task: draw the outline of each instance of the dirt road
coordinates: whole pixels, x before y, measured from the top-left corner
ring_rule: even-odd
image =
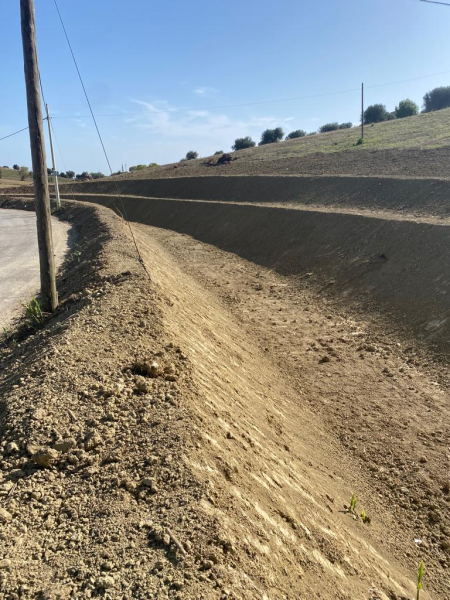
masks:
[[[29,299],[39,289],[39,269],[36,224],[34,213],[21,210],[2,210],[0,212],[0,329],[7,326],[20,304]],[[55,257],[58,265],[62,260],[68,247],[69,225],[58,220],[52,219]]]

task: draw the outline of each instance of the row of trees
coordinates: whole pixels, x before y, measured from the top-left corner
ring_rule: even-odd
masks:
[[[419,114],[419,106],[412,100],[408,98],[399,102],[394,111],[389,112],[384,104],[376,104],[368,106],[363,115],[364,124],[370,124],[413,116]],[[284,139],[289,140],[322,133],[344,129],[353,128],[353,123],[349,122],[343,123],[333,122],[324,124],[316,131],[308,133],[301,129],[293,131],[284,138],[284,133],[281,127],[266,130],[262,133],[259,145],[263,145],[280,142]],[[450,86],[446,87],[438,87],[426,93],[423,99],[423,113],[428,113],[434,111],[445,109],[450,107]],[[233,151],[255,147],[256,143],[251,137],[248,136],[236,139],[232,147]],[[189,160],[198,158],[198,153],[194,151],[189,151],[186,156],[185,160]],[[214,154],[221,154],[223,151],[219,151]]]

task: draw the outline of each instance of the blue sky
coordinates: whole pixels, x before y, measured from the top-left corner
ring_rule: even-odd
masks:
[[[191,148],[203,155],[230,148],[235,138],[250,134],[257,142],[264,128],[280,126],[287,132],[300,128],[310,131],[331,120],[359,122],[360,100],[358,91],[316,98],[232,108],[210,108],[312,95],[357,88],[363,80],[369,86],[449,71],[433,77],[366,90],[367,103],[383,102],[392,111],[399,100],[409,97],[421,104],[424,93],[439,85],[450,85],[450,8],[411,0],[231,0],[219,2],[168,0],[158,2],[146,0],[59,0],[59,5],[96,114],[139,113],[120,116],[101,116],[98,120],[114,171],[124,164],[177,162]],[[57,152],[58,170],[108,171],[87,107],[52,0],[36,0],[39,61],[46,98],[52,112],[61,155]],[[1,92],[0,97],[0,138],[27,125],[20,26],[19,2],[2,2],[0,49]],[[28,132],[0,142],[0,165],[31,165]]]

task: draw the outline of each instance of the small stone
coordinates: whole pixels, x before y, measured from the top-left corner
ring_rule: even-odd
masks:
[[[330,362],[330,358],[326,355],[324,355],[319,361],[319,363],[328,363]]]
[[[40,451],[33,455],[32,458],[33,462],[37,465],[44,468],[50,468],[58,458],[58,453],[56,450],[49,448],[50,449]]]
[[[136,388],[139,392],[144,394],[149,393],[152,391],[152,386],[144,377],[138,376],[140,377],[136,377]]]
[[[149,488],[152,493],[156,493],[158,491],[158,487],[154,478],[145,478],[141,480],[140,484],[142,487],[146,487]]]
[[[7,444],[6,449],[6,450],[8,454],[12,454],[18,452],[19,452],[19,447],[16,442],[11,442]]]
[[[85,450],[89,451],[95,448],[100,445],[103,441],[100,435],[94,430],[89,430],[85,436],[85,440],[84,444]]]
[[[8,523],[12,521],[12,516],[6,509],[2,508],[0,508],[0,523],[4,524]]]
[[[115,582],[113,577],[108,575],[106,575],[101,577],[97,578],[96,583],[97,588],[104,589],[108,589],[112,587],[113,587]]]
[[[165,533],[163,537],[163,542],[166,546],[170,546],[171,542],[171,538],[169,534]]]
[[[66,438],[68,439],[61,440],[56,442],[53,446],[53,448],[57,451],[61,453],[66,453],[72,449],[76,445],[76,441],[72,438]]]
[[[440,516],[437,512],[433,511],[431,511],[428,516],[431,523],[435,524],[439,522],[440,520]]]
[[[426,463],[427,463],[427,458],[425,456],[421,456],[419,459],[419,462],[423,464]]]
[[[0,570],[9,569],[11,565],[12,564],[10,559],[2,559],[4,560],[0,560]]]
[[[159,364],[160,363],[158,363],[154,361],[150,365],[148,369],[148,375],[151,377],[155,378],[161,375],[162,374],[162,370]]]

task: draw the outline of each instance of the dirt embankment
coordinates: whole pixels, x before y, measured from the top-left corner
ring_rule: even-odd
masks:
[[[59,275],[60,309],[39,328],[25,323],[1,345],[0,354],[1,429],[0,516],[2,543],[0,558],[0,598],[21,597],[59,599],[72,597],[147,598],[282,599],[385,600],[409,598],[414,592],[414,570],[397,560],[382,538],[389,515],[369,527],[341,509],[350,495],[351,470],[306,404],[299,415],[297,393],[286,383],[270,360],[244,334],[240,325],[212,296],[206,296],[160,248],[144,248],[144,258],[155,280],[150,280],[140,264],[126,224],[105,209],[67,203],[60,216],[76,227],[79,242]],[[368,511],[374,506],[366,493]],[[297,414],[295,423],[286,415]]]
[[[80,205],[66,205],[60,216],[76,227],[78,242],[57,279],[61,303],[55,315],[46,318],[44,328],[37,323],[23,323],[1,343],[0,351],[1,468],[0,473],[0,598],[59,598],[99,596],[113,598],[216,597],[234,578],[225,570],[223,556],[233,546],[226,536],[221,538],[216,520],[200,506],[205,493],[205,483],[195,476],[185,460],[186,453],[194,460],[199,421],[188,405],[192,395],[189,360],[163,330],[157,290],[139,264],[127,227],[108,210]]]
[[[331,176],[322,177],[296,176],[209,176],[199,177],[186,177],[158,179],[137,178],[133,179],[121,179],[116,182],[108,179],[74,185],[72,190],[76,194],[99,194],[133,196],[157,198],[272,204],[296,204],[321,208],[334,208],[343,210],[380,211],[391,212],[402,215],[413,215],[440,218],[448,218],[450,214],[450,181],[435,179],[403,179],[383,177],[353,177]]]
[[[293,208],[269,207],[235,203],[150,199],[125,197],[121,199],[127,216],[130,220],[191,235],[197,239],[287,275],[294,275],[343,303],[363,312],[377,314],[395,330],[410,338],[423,341],[445,360],[450,350],[450,307],[448,301],[450,290],[450,275],[447,267],[450,259],[450,229],[448,225],[425,222],[411,217],[389,218],[389,214],[382,217],[331,211],[302,210],[300,206]],[[82,196],[87,200],[99,203],[122,212],[123,208],[116,197]],[[442,213],[446,209],[442,200]]]

